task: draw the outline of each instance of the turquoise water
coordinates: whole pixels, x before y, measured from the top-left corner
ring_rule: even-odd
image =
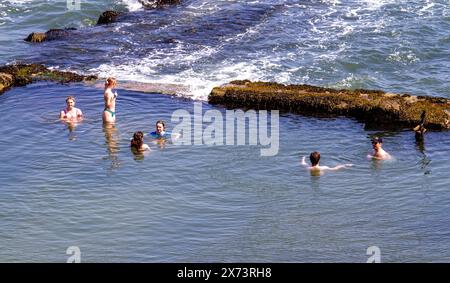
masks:
[[[82,85],[35,84],[24,88],[16,88],[0,96],[0,111],[2,115],[0,169],[0,260],[8,262],[20,261],[33,262],[40,261],[63,262],[69,257],[64,253],[69,246],[80,246],[82,262],[239,262],[243,261],[282,262],[363,262],[367,261],[366,249],[370,246],[380,246],[383,262],[450,261],[448,213],[450,203],[447,153],[450,148],[447,133],[427,133],[424,144],[417,144],[411,132],[367,132],[360,123],[346,118],[324,119],[282,114],[280,118],[280,152],[274,157],[260,157],[260,146],[182,146],[168,144],[163,148],[150,142],[151,152],[140,158],[133,155],[128,146],[133,132],[137,130],[150,131],[159,118],[168,121],[169,130],[178,124],[169,120],[174,110],[183,109],[193,113],[193,101],[156,94],[146,94],[119,90],[117,113],[118,121],[113,130],[103,128],[100,116],[102,109],[102,90]],[[340,163],[355,163],[354,167],[336,172],[329,172],[319,177],[311,176],[300,164],[301,157],[314,150],[321,150],[323,165],[333,166]],[[72,132],[55,118],[67,95],[74,95],[87,118]],[[372,134],[384,136],[386,150],[395,156],[395,161],[378,163],[366,159]],[[203,111],[217,109],[223,113],[223,109],[204,104]]]
[[[205,103],[212,87],[237,79],[272,81],[283,83],[302,83],[339,88],[368,88],[401,93],[450,97],[448,73],[450,8],[445,1],[308,0],[227,1],[187,0],[180,5],[154,10],[143,10],[137,0],[81,1],[81,10],[68,11],[65,1],[9,0],[0,2],[0,64],[19,62],[42,63],[51,68],[118,77],[120,83],[131,81],[152,83],[177,92],[176,98],[154,93],[141,93],[119,89],[116,127],[103,128],[100,115],[103,108],[102,89],[80,84],[64,85],[41,83],[13,89],[0,96],[0,262],[63,262],[67,260],[66,249],[70,246],[79,246],[83,262],[366,262],[368,246],[379,246],[382,262],[450,262],[449,187],[449,132],[427,132],[423,142],[417,142],[410,131],[375,131],[354,120],[340,117],[324,119],[280,113],[280,153],[270,157],[260,157],[261,146],[180,146],[168,143],[163,148],[150,142],[152,151],[142,156],[132,155],[128,143],[134,131],[152,132],[156,120],[166,120],[170,131],[177,125],[169,120],[176,109],[193,112],[195,102],[203,102],[203,110],[226,110]],[[352,168],[313,177],[300,166],[301,157],[316,150],[322,153],[322,165],[355,164]],[[72,131],[56,119],[67,95],[74,95],[87,118]],[[32,32],[65,27],[78,28],[71,37],[39,44],[26,43],[22,39]],[[389,162],[373,162],[365,157],[371,151],[370,138],[375,135],[383,136],[386,150],[396,158]],[[95,26],[98,16],[108,8],[124,12],[116,24]]]

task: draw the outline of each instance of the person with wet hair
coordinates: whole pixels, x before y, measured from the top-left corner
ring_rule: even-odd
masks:
[[[60,112],[60,119],[68,121],[72,121],[81,120],[83,116],[82,111],[74,106],[76,102],[74,96],[70,96],[66,98],[66,101],[67,107]]]
[[[385,151],[382,147],[383,143],[383,141],[381,137],[373,137],[371,141],[373,150],[374,150],[372,155],[370,155],[367,157],[379,160],[388,160],[392,158],[390,154]]]
[[[310,154],[310,158],[311,166],[309,166],[306,162],[306,156],[303,156],[301,164],[309,169],[309,170],[314,171],[324,171],[328,170],[335,171],[340,169],[350,167],[354,165],[352,164],[345,164],[334,166],[336,167],[322,166],[320,164],[320,160],[321,156],[319,152],[315,151]]]
[[[106,79],[104,89],[104,110],[102,116],[104,124],[105,123],[114,123],[116,119],[116,114],[115,110],[116,100],[118,95],[116,91],[113,94],[113,89],[117,86],[117,82],[115,78],[110,77]]]
[[[130,142],[130,147],[137,152],[142,152],[150,149],[148,145],[144,143],[144,134],[142,131],[138,131],[133,134],[133,137]]]
[[[158,120],[155,125],[156,129],[156,130],[150,133],[150,135],[151,137],[157,139],[164,138],[169,134],[170,136],[170,133],[166,132],[166,126],[164,121],[160,120]]]

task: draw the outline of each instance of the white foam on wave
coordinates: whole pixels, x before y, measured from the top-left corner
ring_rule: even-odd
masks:
[[[137,11],[143,9],[143,7],[141,3],[137,0],[121,0],[122,4],[124,4],[130,12],[131,11]]]
[[[258,64],[264,66],[265,62],[223,62],[220,66],[216,66],[211,69],[204,69],[201,71],[196,71],[192,68],[173,74],[158,74],[153,67],[148,65],[144,62],[137,64],[127,64],[115,66],[104,64],[90,71],[96,73],[101,77],[113,76],[119,80],[136,82],[164,86],[169,86],[165,89],[170,89],[174,91],[176,95],[187,98],[206,101],[213,87],[219,86],[234,80],[238,80],[248,79],[252,81],[264,79],[264,67],[261,68]]]

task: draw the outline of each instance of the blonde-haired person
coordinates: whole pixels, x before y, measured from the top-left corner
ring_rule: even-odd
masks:
[[[66,101],[67,107],[60,112],[60,119],[68,121],[72,121],[81,120],[83,115],[81,110],[75,107],[74,107],[76,102],[74,96],[70,96],[66,98]]]
[[[113,92],[113,89],[117,86],[117,82],[115,78],[110,77],[106,79],[104,93],[104,101],[105,107],[102,116],[104,124],[105,123],[114,123],[116,119],[115,109],[116,101],[118,95],[117,92]]]

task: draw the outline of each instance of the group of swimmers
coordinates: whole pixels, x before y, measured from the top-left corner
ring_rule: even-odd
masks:
[[[345,164],[334,166],[336,167],[322,166],[320,164],[320,153],[316,151],[310,154],[310,158],[311,166],[306,163],[306,156],[303,156],[301,164],[306,167],[313,172],[317,172],[329,170],[332,171],[338,170],[343,168],[347,168],[353,166],[353,164]],[[374,137],[371,141],[372,143],[373,153],[366,157],[378,160],[388,160],[392,158],[390,154],[388,153],[382,148],[383,142],[382,138],[378,137]]]
[[[116,101],[118,95],[116,91],[112,92],[117,85],[117,82],[115,78],[110,77],[106,79],[104,90],[104,103],[105,107],[102,115],[103,123],[114,123],[116,119],[115,111]],[[66,100],[67,107],[60,112],[60,119],[70,122],[82,120],[83,114],[81,110],[75,107],[75,97],[69,96]],[[338,165],[334,167],[322,166],[320,164],[320,153],[316,151],[310,154],[311,167],[306,162],[306,156],[303,156],[301,164],[312,171],[339,170],[339,169],[353,166],[353,164],[348,164]],[[373,154],[367,157],[379,160],[387,160],[392,158],[382,147],[383,141],[379,136],[372,139]],[[151,149],[145,142],[144,144],[144,138],[145,134],[141,131],[138,131],[133,134],[133,137],[130,142],[130,146],[134,152],[143,152]],[[150,133],[150,137],[157,139],[163,139],[172,134],[166,132],[164,121],[156,121],[156,130]],[[423,114],[422,120],[424,120],[424,112]]]
[[[110,77],[106,79],[104,89],[104,109],[102,115],[103,124],[111,124],[115,123],[116,119],[115,111],[116,101],[118,94],[114,89],[117,85],[117,82],[115,78]],[[64,121],[71,123],[76,122],[80,122],[83,118],[83,114],[81,110],[75,107],[76,100],[72,95],[66,98],[66,108],[61,111],[59,118]],[[143,152],[151,149],[146,143],[144,143],[144,134],[142,131],[138,131],[133,134],[133,137],[130,142],[130,146],[134,152]],[[166,131],[164,122],[160,120],[156,122],[156,130],[150,133],[150,136],[155,139],[164,139],[171,134]]]

